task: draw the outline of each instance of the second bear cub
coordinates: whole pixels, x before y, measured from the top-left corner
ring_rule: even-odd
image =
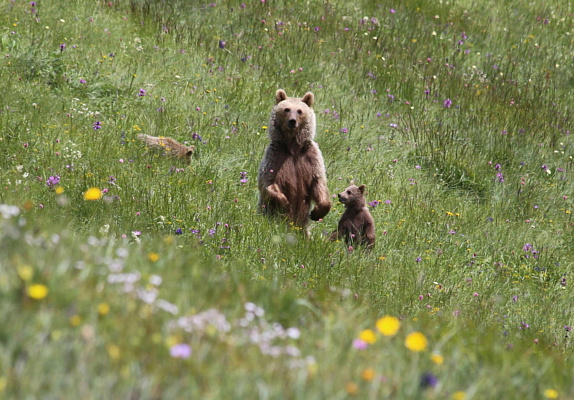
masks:
[[[144,134],[139,134],[138,138],[145,142],[148,147],[152,148],[166,151],[166,154],[178,158],[184,158],[189,164],[191,161],[191,157],[195,150],[195,145],[187,146],[178,142],[174,139],[170,137],[156,137]]]
[[[375,233],[374,220],[367,207],[366,202],[364,197],[365,185],[358,186],[353,185],[346,188],[342,193],[338,193],[339,201],[345,205],[345,210],[338,224],[338,229],[331,235],[330,240],[335,240],[343,238],[348,245],[358,244],[365,245],[369,249],[373,248],[375,241]]]

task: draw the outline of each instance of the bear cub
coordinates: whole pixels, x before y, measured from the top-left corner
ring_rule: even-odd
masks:
[[[356,186],[352,185],[347,188],[342,192],[338,194],[339,201],[345,205],[345,210],[338,224],[338,229],[331,235],[330,240],[334,241],[343,237],[348,245],[358,244],[364,245],[369,249],[373,249],[375,242],[375,233],[374,220],[367,207],[366,202],[364,197],[365,185]]]
[[[322,218],[330,211],[331,203],[322,153],[314,140],[316,129],[315,114],[313,110],[314,96],[310,91],[301,98],[288,97],[283,89],[278,89],[275,96],[276,102],[271,113],[268,134],[269,142],[258,172],[259,208],[263,213],[284,215],[297,226],[305,229],[310,219],[317,221]],[[316,203],[312,210],[312,203]]]
[[[144,134],[139,134],[138,138],[146,143],[147,146],[153,149],[165,150],[168,154],[174,157],[179,158],[185,158],[186,162],[191,163],[191,157],[195,150],[195,145],[187,146],[178,142],[174,139],[170,137],[156,137]]]

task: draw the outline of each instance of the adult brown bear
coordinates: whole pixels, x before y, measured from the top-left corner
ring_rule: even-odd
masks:
[[[315,113],[312,108],[314,96],[310,91],[301,98],[287,97],[285,91],[281,89],[276,92],[276,104],[271,113],[268,135],[270,141],[258,171],[259,209],[265,213],[274,213],[283,214],[297,226],[305,229],[310,218],[316,221],[324,217],[331,209],[331,202],[327,185],[325,167],[321,151],[314,140],[316,129]],[[316,205],[311,209],[312,201]]]

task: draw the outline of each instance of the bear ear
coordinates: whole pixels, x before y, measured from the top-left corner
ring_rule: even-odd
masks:
[[[282,101],[286,100],[287,98],[286,92],[282,89],[278,89],[276,93],[276,102],[279,103]]]
[[[361,194],[365,194],[364,193],[366,186],[363,184],[358,187],[360,188],[358,188],[361,193]]]
[[[314,96],[312,92],[307,92],[304,96],[303,95],[302,102],[306,103],[311,108],[314,103]]]

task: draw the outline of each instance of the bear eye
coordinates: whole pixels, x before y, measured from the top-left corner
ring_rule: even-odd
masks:
[[[347,190],[347,194],[350,195],[351,193],[351,191],[349,190]]]
[[[298,110],[297,111],[298,114],[302,114],[302,110],[300,109]]]
[[[285,108],[284,111],[284,112],[288,112],[287,113],[291,111],[289,108]]]

